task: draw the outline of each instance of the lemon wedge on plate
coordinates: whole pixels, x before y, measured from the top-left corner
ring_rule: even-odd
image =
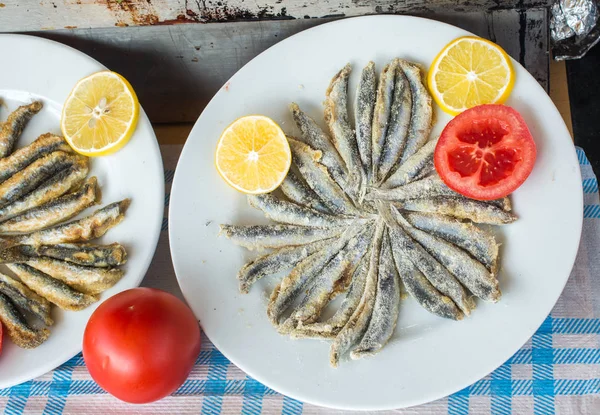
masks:
[[[248,194],[261,194],[273,191],[283,182],[289,170],[291,163],[291,152],[286,136],[279,126],[270,118],[260,115],[253,115],[240,118],[235,121],[224,130],[218,142],[215,158],[216,167],[219,173],[226,182],[238,191]]]
[[[139,114],[139,104],[136,94],[127,80],[117,73],[109,71],[100,71],[80,80],[75,86],[64,103],[61,121],[61,129],[65,138],[72,148],[79,153],[88,156],[104,156],[115,152],[121,148],[128,142],[136,127]]]
[[[449,114],[456,115],[467,109],[482,104],[503,103],[511,93],[514,84],[515,76],[510,58],[501,47],[487,40],[471,36],[456,39],[447,45],[435,58],[429,70],[428,77],[428,86],[433,97],[439,106]]]

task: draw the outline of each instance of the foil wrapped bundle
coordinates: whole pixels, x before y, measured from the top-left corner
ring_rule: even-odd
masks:
[[[592,47],[600,40],[600,27],[598,24],[598,0],[559,0],[551,7],[551,14],[550,29],[553,48],[554,59],[558,60],[573,59],[581,58]]]

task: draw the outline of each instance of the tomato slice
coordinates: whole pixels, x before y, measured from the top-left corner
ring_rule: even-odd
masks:
[[[523,184],[533,169],[536,157],[536,147],[532,136],[522,116],[515,109],[502,105],[491,104],[477,106],[467,110],[457,116],[447,124],[440,136],[434,155],[435,167],[441,178],[450,188],[467,197],[479,200],[491,200],[507,196]]]

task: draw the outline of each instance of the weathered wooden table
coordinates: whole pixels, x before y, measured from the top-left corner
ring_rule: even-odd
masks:
[[[153,123],[160,144],[183,144],[196,119],[212,97],[238,69],[264,50],[283,39],[308,28],[337,19],[373,13],[393,13],[417,15],[450,23],[497,42],[514,58],[523,64],[550,94],[571,131],[571,120],[565,68],[564,64],[552,62],[549,51],[548,12],[549,0],[268,0],[254,1],[234,0],[0,0],[0,32],[26,33],[55,40],[78,49],[125,76],[133,85],[145,110]],[[170,259],[167,232],[162,232],[156,254],[143,284],[180,294]],[[78,411],[87,406],[85,400],[90,399],[91,410],[122,412],[129,409],[122,404],[102,395],[86,396],[71,405]],[[166,182],[170,183],[180,147],[163,147]],[[169,398],[155,405],[145,407],[147,413],[173,411],[184,412],[181,400]],[[288,413],[298,412],[290,402],[284,399],[282,411]],[[50,398],[49,405],[56,414],[66,410],[64,400],[58,408]],[[79,372],[80,366],[65,368],[63,373]],[[45,406],[34,398],[29,401],[38,409]],[[58,371],[51,377],[61,378],[63,372]],[[434,404],[422,410],[427,411],[437,408]],[[237,368],[235,376],[244,376]]]
[[[192,124],[214,94],[235,72],[256,55],[281,40],[307,28],[339,18],[376,13],[398,13],[424,16],[456,25],[497,42],[513,57],[521,62],[550,94],[570,125],[567,87],[563,64],[550,64],[548,28],[548,7],[552,0],[371,0],[265,0],[254,2],[239,0],[219,1],[187,0],[0,0],[0,32],[23,32],[56,40],[81,50],[129,79],[138,93],[142,105],[155,125],[160,143],[183,143]]]

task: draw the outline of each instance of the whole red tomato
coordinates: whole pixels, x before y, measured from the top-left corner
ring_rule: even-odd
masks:
[[[136,288],[118,294],[110,298],[98,307],[89,320],[84,334],[83,351],[84,360],[93,379],[105,390],[121,400],[132,403],[148,403],[162,398],[174,392],[185,380],[189,374],[200,351],[201,341],[199,325],[197,320],[191,311],[183,302],[172,295],[163,291],[147,288]]]

